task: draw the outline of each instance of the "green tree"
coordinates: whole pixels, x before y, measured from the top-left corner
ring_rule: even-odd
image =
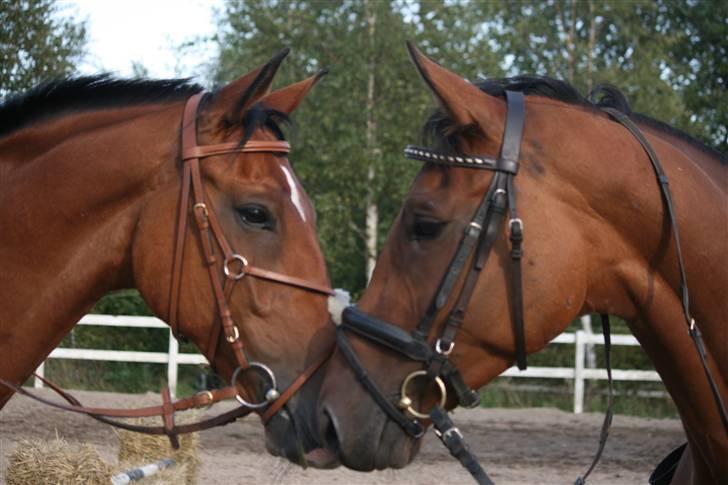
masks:
[[[404,41],[412,39],[425,46],[437,46],[438,51],[432,53],[441,61],[463,66],[463,59],[470,60],[469,72],[476,73],[474,57],[462,57],[463,50],[473,50],[467,39],[474,23],[459,18],[464,7],[445,8],[438,2],[407,2],[390,0],[340,1],[303,0],[299,1],[258,0],[249,2],[228,4],[219,20],[220,63],[215,75],[217,82],[224,82],[262,62],[280,47],[289,46],[294,49],[278,76],[281,84],[297,81],[325,66],[331,66],[331,73],[295,114],[297,125],[292,156],[294,166],[315,203],[319,214],[319,232],[335,285],[358,291],[364,287],[377,248],[396,215],[418,165],[401,157],[403,145],[419,140],[419,131],[433,103],[408,58]],[[489,55],[486,67],[497,69],[496,55]],[[443,27],[458,29],[458,37],[449,36]]]
[[[71,74],[75,69],[75,64],[83,55],[86,42],[86,30],[84,24],[61,18],[58,5],[52,0],[3,0],[0,4],[0,88],[0,96],[25,90],[42,81],[47,79]]]
[[[418,165],[401,159],[402,145],[418,139],[418,132],[433,103],[407,58],[404,41],[410,38],[436,60],[469,79],[520,74],[539,74],[567,80],[585,94],[602,81],[617,85],[627,95],[634,109],[674,125],[725,150],[727,105],[725,101],[726,15],[715,15],[715,9],[726,10],[724,6],[708,1],[646,0],[537,0],[476,2],[428,0],[297,0],[259,0],[227,4],[219,19],[219,65],[213,77],[221,83],[266,60],[271,53],[286,45],[295,49],[282,68],[281,83],[294,82],[327,64],[332,72],[294,117],[299,121],[292,158],[319,211],[319,230],[335,284],[358,290],[366,283],[369,260],[397,212]]]
[[[670,80],[681,92],[688,117],[689,131],[715,147],[724,154],[728,152],[728,5],[724,2],[703,0],[688,2],[673,0],[664,0],[668,28],[677,33],[678,40],[671,46]]]

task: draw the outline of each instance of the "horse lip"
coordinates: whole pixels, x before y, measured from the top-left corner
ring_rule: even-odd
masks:
[[[308,452],[304,455],[306,462],[315,468],[326,469],[338,467],[341,464],[337,453],[327,448],[317,448]]]

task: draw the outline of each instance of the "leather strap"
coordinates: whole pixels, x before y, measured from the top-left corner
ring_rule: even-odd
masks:
[[[493,485],[492,481],[481,466],[478,461],[464,441],[464,437],[459,429],[455,427],[447,412],[437,406],[431,411],[430,416],[437,435],[441,441],[447,448],[452,456],[456,458],[470,473],[474,480],[480,485]]]
[[[349,343],[345,333],[345,327],[337,326],[336,331],[337,342],[338,346],[354,373],[357,379],[368,392],[381,409],[406,432],[416,439],[424,435],[424,428],[418,421],[409,419],[388,399],[384,395],[377,385],[369,376],[358,357]]]
[[[182,153],[182,160],[197,158],[197,159],[232,153],[262,153],[262,152],[286,154],[290,152],[290,144],[285,141],[261,141],[249,140],[243,145],[236,143],[229,143],[201,146],[191,146],[184,149]]]
[[[587,478],[600,460],[608,438],[609,432],[613,419],[613,385],[611,363],[611,334],[609,318],[607,314],[600,314],[605,350],[605,362],[608,380],[608,406],[606,411],[601,429],[598,449],[590,466],[584,474],[576,479],[575,485],[584,485]]]
[[[691,315],[689,305],[689,294],[686,275],[680,241],[678,223],[673,204],[668,178],[656,154],[650,144],[633,121],[625,114],[615,109],[606,107],[601,109],[623,126],[635,137],[647,154],[655,172],[671,225],[676,250],[676,254],[680,277],[680,290],[683,313],[691,337],[698,354],[726,434],[728,436],[728,413],[724,402],[707,362],[707,357],[701,333],[697,324]]]

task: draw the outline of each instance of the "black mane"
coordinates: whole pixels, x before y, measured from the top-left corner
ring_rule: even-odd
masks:
[[[146,104],[182,100],[202,90],[202,87],[185,79],[148,80],[144,79],[117,79],[108,74],[75,77],[45,82],[24,93],[7,98],[0,107],[0,136],[4,136],[33,124],[66,114],[139,104]]]
[[[632,111],[625,95],[617,87],[607,84],[599,85],[585,98],[570,83],[544,76],[517,76],[508,78],[494,79],[481,79],[474,83],[480,89],[487,94],[505,99],[505,90],[519,91],[527,95],[538,95],[573,105],[596,109],[610,107],[625,113],[636,122],[653,128],[680,139],[708,155],[717,159],[721,164],[728,165],[728,158],[715,149],[706,145],[690,135],[665,123]],[[459,125],[440,109],[429,118],[423,129],[423,142],[438,149],[453,153],[459,153],[458,136],[466,133],[477,134],[477,127]]]
[[[0,106],[0,137],[40,122],[67,114],[134,105],[181,101],[203,90],[201,86],[192,82],[188,79],[164,79],[160,80],[138,79],[119,79],[107,74],[75,77],[45,82],[24,93],[8,97]],[[257,128],[264,126],[270,129],[279,138],[283,139],[283,134],[278,123],[288,123],[288,117],[284,114],[257,104],[243,113],[237,111],[233,118],[225,120],[227,127],[242,125],[244,129],[244,143]],[[250,93],[244,93],[240,99],[247,99]],[[214,97],[214,92],[207,99]]]

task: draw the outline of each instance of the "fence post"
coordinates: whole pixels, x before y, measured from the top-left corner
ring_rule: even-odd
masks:
[[[43,377],[45,377],[44,370],[45,361],[39,365],[35,372],[38,376]],[[39,389],[44,387],[44,385],[42,381],[37,377],[35,377],[34,380],[34,388]]]
[[[584,368],[586,341],[586,333],[581,330],[576,330],[575,347],[574,400],[574,413],[579,414],[583,412],[584,396]]]
[[[178,361],[179,345],[170,328],[169,334],[168,365],[167,379],[172,399],[176,398],[176,394],[178,375]]]

